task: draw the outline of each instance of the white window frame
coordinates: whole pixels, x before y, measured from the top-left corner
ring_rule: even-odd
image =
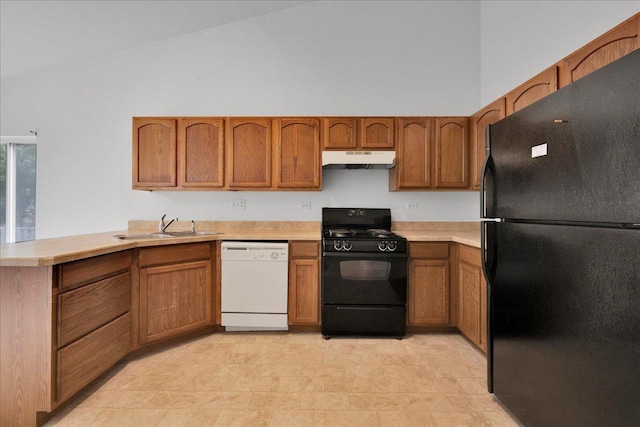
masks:
[[[21,144],[36,145],[36,136],[0,136],[0,144],[7,144],[6,187],[6,222],[5,227],[6,233],[6,243],[14,243],[16,240],[16,227],[17,223],[16,214],[16,146]]]

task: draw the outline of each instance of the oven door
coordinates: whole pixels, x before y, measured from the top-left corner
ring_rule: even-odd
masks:
[[[322,304],[372,304],[391,305],[406,304],[407,286],[407,254],[389,253],[341,253],[324,252],[322,260]]]

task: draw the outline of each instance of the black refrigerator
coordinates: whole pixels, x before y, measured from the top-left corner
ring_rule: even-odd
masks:
[[[483,265],[488,287],[488,389],[524,426],[640,426],[640,50],[637,50],[490,126],[487,132],[487,158],[483,171],[481,192]]]

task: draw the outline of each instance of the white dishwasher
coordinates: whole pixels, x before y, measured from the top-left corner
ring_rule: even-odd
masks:
[[[288,243],[229,241],[221,244],[221,303],[222,317],[221,322],[227,331],[247,331],[288,330],[287,308],[288,304]]]

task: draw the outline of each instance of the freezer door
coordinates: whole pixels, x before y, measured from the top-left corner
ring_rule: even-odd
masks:
[[[573,226],[508,223],[495,223],[488,226],[492,227],[490,247],[495,249],[490,289],[490,360],[492,385],[495,396],[527,426],[640,426],[640,230],[596,228]]]
[[[626,56],[490,126],[489,133],[490,154],[485,185],[487,191],[486,212],[482,216],[516,219],[640,224],[640,49]]]

